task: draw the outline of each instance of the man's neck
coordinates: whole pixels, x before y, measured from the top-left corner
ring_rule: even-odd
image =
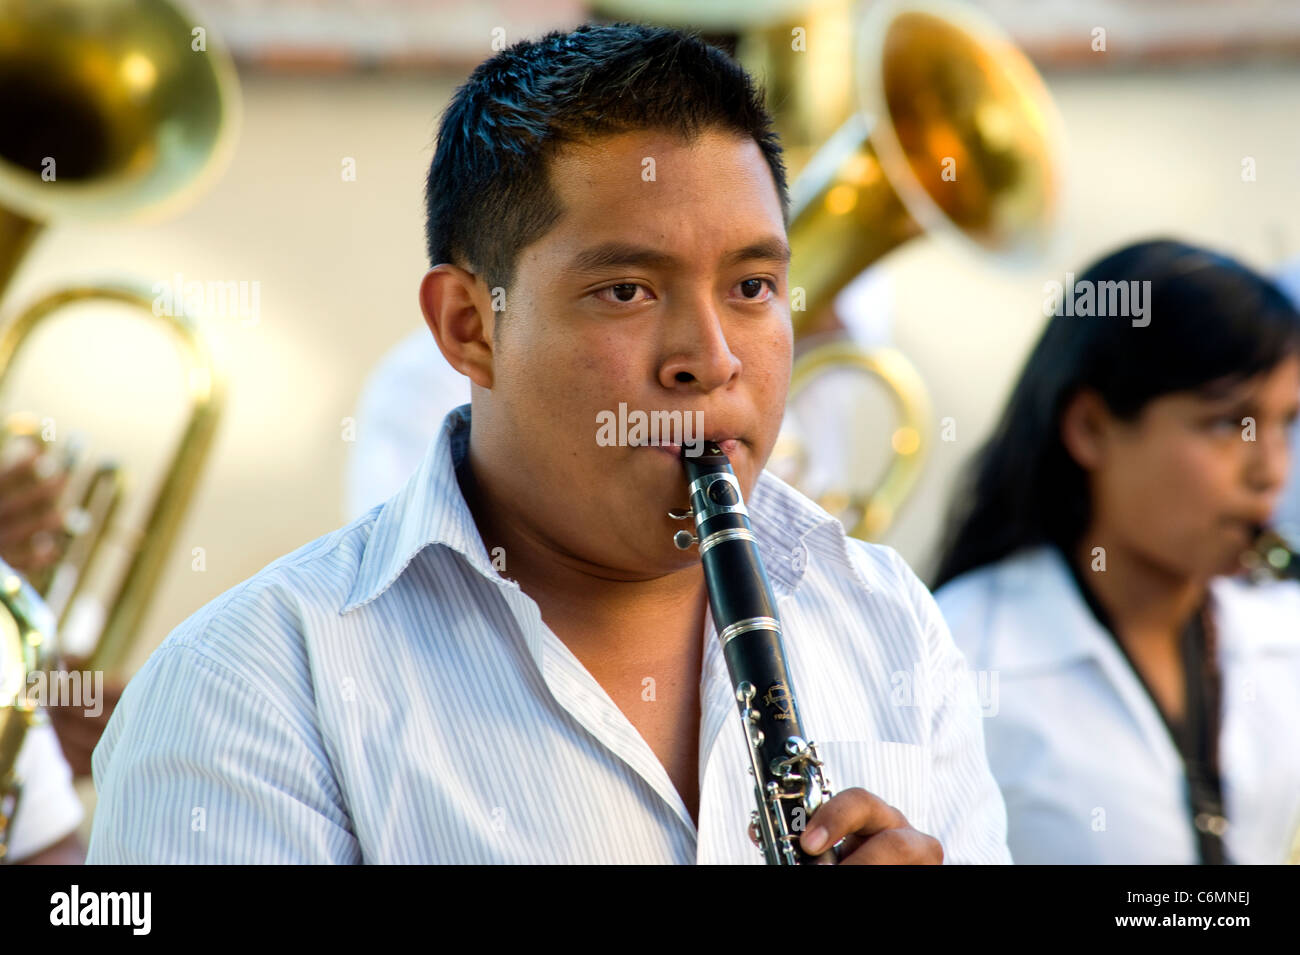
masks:
[[[602,569],[560,549],[533,525],[526,515],[519,514],[498,498],[472,465],[472,452],[457,470],[457,479],[488,554],[505,554],[504,577],[512,578],[538,605],[544,622],[578,655],[588,650],[618,655],[676,649],[690,634],[701,640],[708,597],[700,564],[674,573],[632,580]],[[654,646],[647,645],[647,633],[652,635]]]

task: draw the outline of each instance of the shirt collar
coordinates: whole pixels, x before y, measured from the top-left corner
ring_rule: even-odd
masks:
[[[379,597],[396,579],[419,552],[429,545],[439,544],[460,553],[471,566],[492,579],[497,577],[457,481],[456,470],[467,454],[470,431],[470,404],[460,405],[447,414],[435,439],[429,445],[419,467],[399,492],[380,507],[349,597],[341,612],[346,613]]]
[[[1059,667],[1079,659],[1100,656],[1114,641],[1089,608],[1062,553],[1055,546],[1044,545],[1019,552],[1003,561],[995,570],[1000,599],[987,629],[995,639],[987,665],[1009,672]],[[1300,641],[1277,625],[1285,590],[1270,589],[1291,586],[1292,604],[1298,605],[1294,585],[1253,586],[1235,578],[1218,577],[1209,585],[1222,648],[1229,654],[1244,655],[1267,650],[1300,650]]]
[[[346,613],[379,597],[425,547],[438,543],[460,554],[474,570],[499,583],[508,583],[494,570],[455,474],[468,452],[472,406],[467,403],[452,410],[444,419],[437,437],[430,443],[420,466],[400,491],[380,507],[349,596],[341,612]],[[870,589],[849,556],[842,527],[832,515],[769,472],[763,470],[747,504],[767,574],[777,598],[793,592],[806,572],[810,554],[848,567],[866,589]]]

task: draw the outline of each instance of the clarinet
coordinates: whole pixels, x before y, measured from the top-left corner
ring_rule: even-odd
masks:
[[[698,543],[707,585],[709,605],[720,640],[748,743],[757,807],[751,814],[750,830],[769,864],[781,865],[834,863],[838,857],[833,847],[811,857],[800,848],[798,840],[811,814],[832,795],[814,744],[805,738],[787,668],[773,593],[764,570],[738,482],[724,452],[710,440],[698,457],[682,456],[689,483],[690,508],[670,510],[669,517],[680,521],[694,518],[695,534],[679,529],[673,543],[683,551]]]
[[[1300,540],[1296,539],[1295,529],[1291,527],[1266,527],[1261,525],[1256,527],[1251,547],[1241,555],[1240,561],[1250,580],[1257,584],[1267,581],[1289,580],[1300,581]]]

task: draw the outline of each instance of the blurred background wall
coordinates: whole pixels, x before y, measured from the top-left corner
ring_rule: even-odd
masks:
[[[222,179],[196,203],[169,221],[144,226],[55,224],[27,257],[6,299],[10,307],[73,275],[130,273],[149,283],[172,278],[259,282],[260,312],[257,322],[219,321],[229,373],[229,405],[209,464],[171,557],[132,663],[134,668],[183,619],[272,560],[343,524],[343,482],[351,419],[363,381],[385,351],[422,323],[415,292],[424,269],[423,190],[438,114],[467,69],[492,53],[493,26],[505,24],[507,41],[580,22],[586,13],[579,3],[400,4],[214,3],[195,4],[233,44],[239,59],[244,111],[236,152]],[[935,418],[954,417],[957,440],[936,443],[918,491],[885,539],[926,575],[956,471],[986,434],[1028,349],[1043,323],[1043,287],[1106,250],[1141,237],[1168,233],[1222,248],[1265,270],[1300,255],[1300,69],[1293,6],[1151,2],[1139,18],[1116,3],[1003,3],[987,5],[1033,54],[1065,121],[1067,219],[1063,242],[1048,260],[1019,273],[998,269],[938,240],[916,239],[878,264],[893,293],[893,340],[915,362],[931,391]],[[1088,52],[1089,29],[1108,24],[1110,56]],[[1255,181],[1242,181],[1243,158],[1255,159]],[[355,160],[355,181],[340,174],[347,159]]]

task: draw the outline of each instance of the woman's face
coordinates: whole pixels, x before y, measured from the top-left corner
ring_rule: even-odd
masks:
[[[1300,357],[1292,356],[1268,371],[1212,396],[1182,391],[1152,400],[1134,422],[1109,418],[1100,430],[1091,481],[1096,527],[1154,563],[1182,576],[1203,577],[1236,571],[1241,552],[1251,543],[1255,527],[1270,520],[1287,477],[1289,430],[1300,406]]]

